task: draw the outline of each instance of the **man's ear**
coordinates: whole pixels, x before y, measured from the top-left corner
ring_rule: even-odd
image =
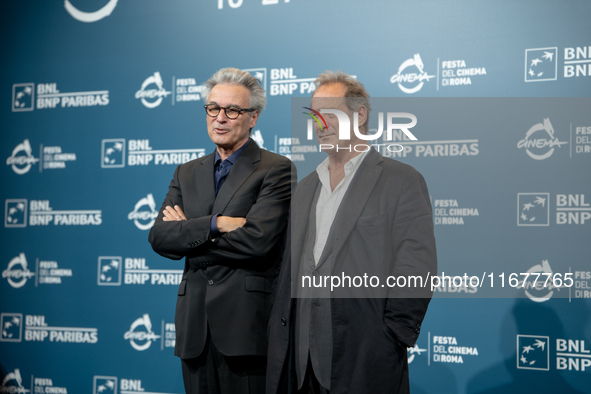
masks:
[[[249,127],[252,129],[253,128],[254,128],[257,122],[259,113],[258,110],[256,110],[252,112],[252,114]]]
[[[365,134],[367,134],[368,130],[369,130],[368,125],[366,125],[368,118],[368,113],[367,108],[363,105],[362,105],[357,109],[358,115],[358,128],[361,132],[362,128],[365,130]]]

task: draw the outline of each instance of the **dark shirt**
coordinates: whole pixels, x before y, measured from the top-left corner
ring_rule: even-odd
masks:
[[[250,137],[245,144],[229,156],[226,160],[222,161],[216,148],[214,159],[214,180],[216,197],[233,165],[245,149],[250,141]],[[217,227],[216,220],[220,213],[217,213],[212,216],[210,224],[210,238],[218,238],[221,234]]]

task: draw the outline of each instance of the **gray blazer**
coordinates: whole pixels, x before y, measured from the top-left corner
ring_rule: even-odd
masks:
[[[396,276],[436,275],[437,263],[431,205],[428,191],[423,177],[412,167],[391,159],[385,158],[372,149],[359,167],[343,199],[331,228],[328,242],[321,259],[332,259],[332,273],[362,274],[363,270],[387,268],[388,274]],[[332,350],[330,372],[330,394],[358,392],[393,393],[408,392],[409,388],[406,347],[412,347],[416,341],[431,295],[430,289],[412,289],[394,288],[381,290],[383,297],[375,297],[373,292],[366,298],[338,298],[349,296],[345,291],[330,298]],[[275,299],[269,326],[269,351],[267,372],[267,394],[292,392],[296,386],[295,375],[294,323],[295,311],[292,293],[301,289],[300,267],[293,265],[302,260],[311,210],[315,209],[316,191],[319,184],[317,173],[313,172],[299,183],[293,196],[286,249],[274,292]],[[358,273],[349,271],[358,267]]]

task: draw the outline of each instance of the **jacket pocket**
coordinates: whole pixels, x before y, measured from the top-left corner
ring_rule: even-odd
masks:
[[[259,291],[267,293],[272,293],[272,282],[263,277],[253,276],[246,276],[245,279],[245,287],[247,291]]]

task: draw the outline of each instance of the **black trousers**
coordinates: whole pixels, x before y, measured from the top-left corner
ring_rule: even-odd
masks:
[[[215,346],[208,332],[208,338],[203,351],[199,357],[191,359],[181,359],[184,385],[187,394],[265,394],[266,357],[260,356],[224,356]]]

